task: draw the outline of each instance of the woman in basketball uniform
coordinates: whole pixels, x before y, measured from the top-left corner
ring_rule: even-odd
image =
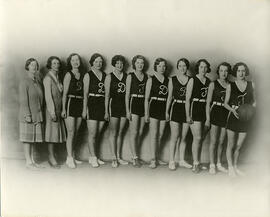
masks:
[[[169,79],[164,75],[166,71],[167,65],[167,61],[162,58],[157,58],[154,63],[154,72],[152,76],[148,78],[146,85],[145,98],[145,121],[148,122],[150,121],[150,147],[151,161],[149,167],[153,169],[157,167],[157,164],[166,164],[159,159],[160,150],[158,150],[160,146],[161,139],[163,135],[165,127],[166,121],[166,101],[168,94],[168,83]]]
[[[136,55],[132,60],[132,66],[135,71],[131,73],[127,76],[126,89],[126,113],[129,120],[130,126],[130,145],[132,156],[132,160],[133,166],[137,167],[141,166],[138,155],[138,151],[137,149],[139,144],[143,129],[145,121],[143,120],[144,116],[144,101],[145,89],[147,78],[145,74],[145,65],[146,61],[144,57],[140,55]]]
[[[110,146],[112,157],[112,167],[116,168],[119,164],[127,166],[128,162],[121,159],[121,151],[123,140],[123,132],[126,122],[125,96],[126,90],[126,81],[127,75],[124,71],[124,67],[126,63],[125,58],[121,55],[115,55],[112,59],[111,63],[114,68],[112,72],[106,76],[105,81],[105,120],[110,121],[109,125],[110,133],[109,140],[110,138]]]
[[[229,63],[224,62],[219,65],[217,69],[218,79],[215,81],[210,83],[207,96],[206,111],[206,120],[205,125],[210,127],[211,124],[210,133],[210,138],[209,153],[210,159],[209,174],[216,174],[216,169],[222,172],[227,172],[227,169],[224,168],[221,163],[222,161],[222,155],[223,145],[226,135],[226,126],[228,111],[224,106],[224,102],[225,98],[226,88],[229,83],[227,78],[229,73],[231,73],[231,67]],[[215,164],[216,143],[218,143],[217,154],[217,164]]]
[[[72,53],[67,59],[67,72],[65,75],[63,84],[64,88],[63,93],[63,104],[62,117],[65,118],[65,122],[67,130],[67,139],[66,143],[67,153],[67,158],[66,163],[69,168],[76,168],[76,163],[79,164],[79,161],[75,160],[74,148],[74,144],[76,143],[76,137],[82,120],[83,100],[83,67],[81,58],[77,53]]]
[[[186,107],[186,113],[187,123],[190,123],[190,126],[193,137],[192,147],[193,165],[192,171],[196,173],[200,172],[199,152],[204,135],[204,131],[205,127],[204,125],[206,120],[206,100],[208,88],[210,81],[205,75],[211,71],[209,62],[205,59],[200,59],[196,64],[195,69],[196,75],[190,79],[187,85],[186,100],[185,109]]]
[[[64,121],[61,116],[62,106],[62,100],[63,86],[60,82],[59,78],[59,74],[61,69],[61,62],[59,58],[55,56],[51,56],[47,61],[47,67],[49,70],[43,81],[45,94],[46,110],[46,121],[45,136],[45,140],[48,144],[48,149],[49,157],[48,162],[52,168],[60,168],[55,157],[54,146],[58,144],[62,143],[66,141],[66,135]]]
[[[84,75],[83,83],[84,81],[84,100],[83,113],[82,118],[87,119],[87,123],[89,135],[89,151],[90,153],[89,162],[93,167],[97,167],[101,164],[105,163],[98,158],[97,159],[96,148],[97,142],[99,138],[105,122],[104,118],[105,112],[105,90],[104,83],[106,75],[104,71],[102,70],[104,61],[103,57],[100,54],[96,53],[91,56],[89,62],[92,69]]]
[[[27,75],[20,81],[19,90],[19,98],[20,102],[19,117],[20,140],[24,146],[24,152],[26,160],[26,167],[30,169],[35,169],[39,167],[35,162],[33,157],[34,145],[44,142],[44,127],[43,110],[43,106],[44,96],[41,84],[37,78],[37,74],[39,67],[37,60],[33,58],[31,58],[26,61],[25,68]]]
[[[174,170],[176,169],[175,160],[175,156],[176,146],[177,143],[180,139],[180,158],[179,165],[188,168],[193,167],[185,161],[184,158],[186,146],[186,138],[189,127],[189,125],[186,121],[185,108],[186,88],[189,78],[187,75],[187,71],[189,67],[189,62],[186,58],[182,58],[177,61],[177,75],[176,75],[169,79],[168,92],[168,96],[166,110],[166,119],[170,121],[171,134],[170,149],[170,154],[169,169]],[[179,136],[181,131],[181,137]],[[172,106],[171,104],[172,101]]]
[[[248,104],[256,106],[256,102],[254,88],[254,83],[246,80],[246,79],[249,74],[249,68],[244,62],[240,62],[235,64],[232,75],[236,77],[235,82],[229,84],[226,90],[226,95],[224,104],[225,108],[229,110],[228,120],[227,125],[227,129],[228,141],[226,153],[228,165],[229,175],[232,176],[239,175],[243,175],[243,172],[239,170],[237,166],[239,154],[241,148],[246,137],[249,125],[249,121],[240,120],[238,115],[237,110],[242,104]],[[234,149],[235,143],[236,147]]]

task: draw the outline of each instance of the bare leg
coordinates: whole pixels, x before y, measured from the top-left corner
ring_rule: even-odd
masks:
[[[130,147],[132,155],[132,157],[133,159],[139,157],[137,156],[137,152],[136,148],[138,135],[139,133],[140,117],[137,115],[132,114],[132,121],[128,122],[130,123]]]
[[[227,128],[228,142],[226,152],[227,161],[228,163],[229,175],[233,177],[236,175],[233,166],[232,154],[233,148],[235,144],[235,137],[236,133],[235,132],[228,129]]]
[[[121,156],[122,148],[123,141],[124,135],[124,129],[127,119],[122,117],[120,120],[119,129],[119,133],[117,139],[117,156],[118,162],[122,165],[126,165],[129,163],[126,161],[122,160]]]
[[[33,164],[31,154],[31,145],[33,144],[27,143],[26,142],[22,144],[24,144],[24,153],[26,161],[26,165],[30,165]]]
[[[168,163],[165,163],[165,162],[161,160],[161,151],[162,153],[161,146],[161,141],[164,134],[165,126],[166,126],[166,122],[167,121],[164,120],[160,121],[160,124],[158,138],[158,142],[157,151],[156,149],[157,153],[156,155],[158,159],[158,163],[161,165],[165,165]]]
[[[159,120],[152,118],[150,118],[150,127],[149,125],[150,133],[150,148],[151,164],[148,166],[151,168],[156,168],[156,152],[158,140],[159,124]]]
[[[175,153],[176,145],[179,140],[180,130],[180,124],[176,122],[172,121],[170,121],[171,136],[170,147],[170,152],[169,169],[174,170],[175,170]]]
[[[238,138],[236,146],[234,153],[234,164],[233,162],[235,170],[238,175],[244,175],[244,173],[239,170],[237,166],[239,157],[240,150],[243,144],[247,134],[248,133],[242,132],[238,134]]]
[[[186,123],[182,123],[182,132],[180,146],[180,154],[179,165],[187,168],[192,168],[192,166],[185,161],[186,142],[186,139],[187,135],[190,125]]]

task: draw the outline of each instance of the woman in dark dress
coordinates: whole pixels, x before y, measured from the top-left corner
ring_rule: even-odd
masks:
[[[192,147],[193,165],[192,171],[197,174],[200,170],[199,152],[204,135],[205,124],[206,118],[206,100],[208,88],[210,81],[205,75],[211,71],[209,62],[204,59],[200,59],[196,64],[195,69],[196,75],[190,79],[187,85],[186,100],[185,109],[186,107],[186,113],[187,123],[190,123],[190,126],[193,137]]]
[[[218,79],[215,81],[210,83],[208,91],[206,107],[206,121],[205,125],[211,126],[210,131],[210,138],[209,153],[210,159],[209,174],[215,174],[216,170],[223,172],[227,172],[227,169],[223,167],[221,163],[222,161],[222,155],[223,145],[226,135],[226,125],[227,121],[228,111],[224,106],[224,104],[226,89],[229,83],[228,78],[228,74],[231,73],[231,67],[229,63],[224,62],[219,65],[217,69]],[[217,154],[217,164],[215,164],[216,143],[218,143]]]
[[[138,147],[140,144],[140,140],[142,135],[143,129],[145,123],[143,119],[144,117],[144,106],[145,88],[147,79],[147,75],[145,73],[145,65],[146,61],[144,57],[140,55],[136,55],[132,60],[132,66],[135,71],[131,73],[127,76],[126,89],[126,109],[127,117],[129,120],[130,126],[130,146],[132,154],[132,162],[134,167],[140,167],[141,165],[138,154]]]
[[[233,74],[236,78],[235,82],[229,84],[226,90],[226,95],[224,104],[225,108],[229,110],[227,126],[228,143],[226,153],[228,165],[229,175],[233,177],[237,175],[243,175],[243,173],[238,167],[238,161],[240,150],[243,144],[247,134],[250,121],[246,121],[240,120],[238,115],[237,110],[242,104],[248,104],[256,107],[255,90],[254,83],[250,81],[247,81],[247,77],[249,74],[249,68],[244,62],[240,62],[235,64],[233,68]]]
[[[102,130],[104,126],[105,121],[104,117],[105,113],[105,89],[104,84],[106,75],[104,71],[102,70],[104,61],[103,57],[100,54],[96,53],[91,56],[89,63],[92,69],[84,75],[83,83],[84,81],[84,95],[83,118],[87,120],[87,124],[89,135],[89,143],[88,141],[90,155],[89,159],[89,163],[94,167],[98,167],[100,165],[105,163],[97,157],[96,148],[98,139]]]
[[[105,79],[105,120],[109,121],[110,137],[109,135],[110,141],[110,146],[112,157],[112,167],[116,168],[119,164],[123,165],[127,165],[129,163],[121,158],[121,151],[123,140],[123,131],[127,120],[126,117],[125,99],[126,87],[126,81],[127,75],[124,71],[124,67],[126,62],[125,58],[121,55],[115,55],[112,59],[112,65],[114,68],[113,72],[108,74]]]
[[[167,104],[166,109],[166,119],[170,121],[171,134],[170,149],[170,154],[169,169],[174,170],[176,169],[175,160],[175,152],[179,149],[175,147],[180,139],[180,157],[179,166],[185,167],[190,169],[192,166],[186,162],[184,158],[185,154],[186,146],[186,137],[189,129],[189,125],[186,121],[185,107],[186,89],[187,84],[190,78],[187,74],[187,71],[189,67],[189,62],[186,58],[182,58],[177,61],[177,75],[176,75],[169,79],[168,94]]]
[[[166,71],[167,65],[167,61],[162,58],[157,58],[154,63],[154,72],[152,76],[148,78],[146,85],[145,98],[145,121],[150,123],[150,149],[151,159],[149,167],[153,169],[157,167],[157,164],[167,164],[160,160],[160,143],[164,132],[166,121],[166,102],[168,94],[168,83],[169,79],[164,75]]]
[[[77,53],[72,53],[67,60],[67,72],[65,75],[63,84],[64,88],[63,95],[63,106],[62,117],[65,118],[65,122],[67,130],[67,142],[66,140],[67,156],[66,163],[69,168],[76,168],[76,164],[81,163],[73,158],[75,157],[74,150],[74,146],[76,143],[76,137],[81,124],[82,119],[83,101],[83,67],[81,58]]]

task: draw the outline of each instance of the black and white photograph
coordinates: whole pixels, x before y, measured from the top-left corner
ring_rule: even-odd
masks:
[[[1,216],[20,217],[138,217],[266,217],[270,215],[270,111],[270,0],[262,0],[84,0],[0,0],[0,57],[1,107],[0,120]]]

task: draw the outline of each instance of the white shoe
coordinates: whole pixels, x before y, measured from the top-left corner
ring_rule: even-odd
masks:
[[[91,166],[95,168],[99,167],[98,161],[96,156],[92,157],[89,157],[89,164],[93,165]]]
[[[192,168],[192,165],[183,160],[184,161],[179,161],[179,166],[184,167],[190,169]]]
[[[98,164],[103,165],[105,165],[105,162],[100,159],[97,159]]]
[[[247,175],[236,167],[234,169],[237,175],[242,176],[244,176]]]
[[[218,171],[226,173],[228,173],[228,170],[224,167],[220,164],[222,163],[218,163],[216,166]]]
[[[75,165],[73,157],[67,157],[66,162],[66,164],[69,168],[74,169],[76,168],[76,165]]]
[[[233,167],[229,167],[228,169],[228,173],[230,177],[236,177],[236,173]]]
[[[149,163],[149,168],[154,169],[157,167],[156,160],[151,160],[150,165]]]
[[[161,160],[158,160],[158,164],[161,165],[166,165],[169,164]]]
[[[82,164],[83,162],[74,158],[75,163],[78,164]]]
[[[128,165],[128,162],[120,158],[117,159],[117,160],[120,165]]]
[[[169,164],[169,169],[172,170],[176,170],[176,166],[174,161],[170,161]]]
[[[112,162],[112,164],[111,164],[113,168],[117,168],[118,166],[118,161],[115,159],[113,159]]]
[[[216,168],[214,164],[210,164],[209,171],[209,173],[213,175],[216,174]]]

